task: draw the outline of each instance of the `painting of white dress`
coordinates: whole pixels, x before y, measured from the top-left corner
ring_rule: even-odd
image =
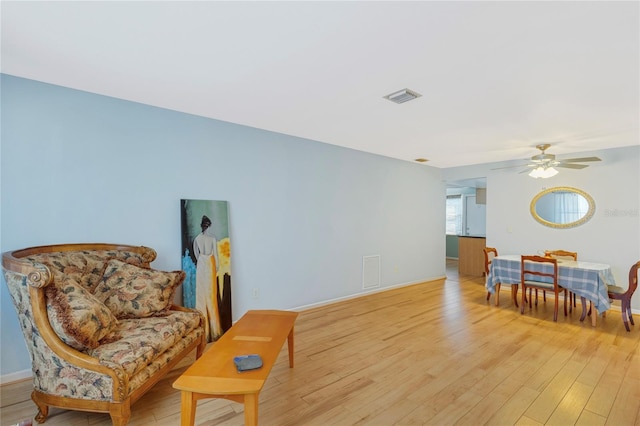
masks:
[[[196,308],[204,314],[206,321],[205,331],[208,342],[216,341],[232,325],[231,294],[230,244],[228,218],[228,203],[224,201],[196,200],[182,200],[181,201],[182,255],[182,270],[187,274],[183,284],[183,303],[185,307]]]

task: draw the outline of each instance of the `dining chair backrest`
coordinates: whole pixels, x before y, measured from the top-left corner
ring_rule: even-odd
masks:
[[[485,276],[487,280],[489,279],[490,267],[494,258],[498,256],[498,252],[496,248],[492,247],[484,247],[483,250],[484,256]],[[512,293],[512,297],[514,305],[518,307],[517,297],[518,289],[518,283],[511,283]],[[495,288],[495,293],[496,307],[499,303],[500,283],[496,283]],[[491,295],[491,291],[487,290],[486,301],[490,300]]]
[[[573,252],[562,250],[548,250],[546,251],[545,252],[545,257],[557,259],[562,259],[578,261],[577,260],[578,255],[577,252]]]
[[[564,250],[546,250],[545,253],[545,257],[553,258],[561,260],[570,260],[577,261],[578,256],[577,252],[572,252]],[[576,303],[576,295],[569,290],[569,295],[571,303],[571,308],[575,307]]]
[[[529,307],[531,308],[531,289],[553,290],[555,295],[554,304],[553,320],[556,322],[558,313],[558,303],[560,290],[562,290],[564,297],[564,314],[567,315],[567,289],[561,289],[558,283],[558,259],[534,255],[531,256],[521,255],[521,284],[523,293],[523,297],[521,309],[521,314],[524,314],[525,304],[525,295],[527,288],[529,291]],[[552,271],[544,267],[546,263],[553,266]]]
[[[633,326],[634,323],[631,306],[631,299],[638,286],[638,270],[640,267],[640,260],[631,266],[629,273],[629,281],[627,289],[614,285],[607,285],[609,299],[616,300],[620,300],[621,306],[622,319],[628,333],[630,330],[629,321]]]
[[[548,257],[544,257],[536,255],[521,255],[521,282],[533,283],[536,282],[545,282],[544,277],[550,278],[552,280],[554,288],[558,286],[558,266],[557,259]],[[536,269],[536,264],[545,264],[545,263],[553,265],[553,272],[542,272],[538,266]]]
[[[640,261],[638,261],[638,262],[631,266],[629,273],[629,285],[626,293],[629,294],[629,298],[634,293],[638,286],[638,270],[640,267]]]
[[[485,274],[487,274],[488,276],[490,266],[493,259],[494,258],[498,256],[498,253],[496,248],[490,247],[485,247],[483,250],[484,254],[485,264]]]

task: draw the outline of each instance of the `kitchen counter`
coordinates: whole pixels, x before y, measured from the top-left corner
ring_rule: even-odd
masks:
[[[483,250],[486,246],[486,238],[483,236],[459,236],[458,239],[459,246],[458,263],[458,269],[460,274],[476,276],[484,276],[484,255]]]

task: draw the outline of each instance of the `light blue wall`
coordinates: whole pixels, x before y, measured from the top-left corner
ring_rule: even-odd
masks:
[[[362,293],[362,256],[381,255],[381,287],[390,287],[444,276],[445,254],[444,216],[445,188],[438,169],[252,128],[2,75],[1,216],[1,251],[6,251],[36,245],[77,242],[107,242],[147,245],[159,252],[153,267],[168,270],[180,269],[180,199],[229,200],[230,229],[232,245],[233,304],[234,320],[251,308],[298,308]],[[1,373],[4,377],[31,368],[13,307],[3,279],[0,288],[2,332],[1,337]],[[252,288],[259,288],[259,300],[250,298]]]

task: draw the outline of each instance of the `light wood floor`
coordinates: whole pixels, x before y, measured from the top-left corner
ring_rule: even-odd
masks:
[[[640,323],[626,333],[619,312],[612,311],[593,328],[588,322],[579,323],[580,307],[565,319],[561,311],[557,324],[552,321],[552,300],[523,315],[510,304],[509,289],[504,289],[500,307],[486,303],[482,278],[459,277],[454,264],[448,264],[448,279],[406,287],[302,312],[296,324],[296,367],[289,370],[285,348],[281,354],[260,397],[259,419],[262,425],[483,425],[629,425],[640,424]],[[132,407],[131,425],[179,425],[181,396],[170,385],[186,367],[181,365]],[[1,425],[10,425],[34,416],[37,411],[29,399],[30,385],[29,381],[2,386],[1,391]],[[203,400],[197,405],[196,420],[197,425],[243,425],[242,405],[224,400]],[[46,425],[110,425],[109,417],[104,414],[72,412],[52,408]]]

